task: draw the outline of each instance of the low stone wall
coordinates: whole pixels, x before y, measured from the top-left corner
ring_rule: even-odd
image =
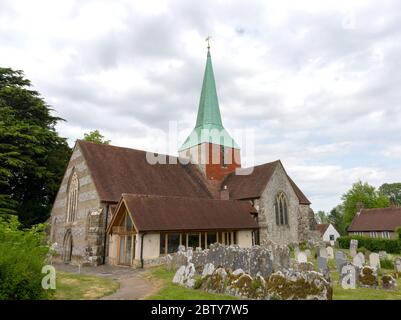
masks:
[[[198,248],[195,252],[190,248],[185,251],[185,247],[181,246],[176,254],[167,257],[167,266],[171,269],[178,269],[180,266],[187,265],[190,261],[198,272],[202,272],[203,268],[208,264],[212,264],[216,267],[221,267],[232,271],[240,269],[252,276],[259,274],[264,277],[268,277],[275,271],[290,267],[290,263],[289,248],[278,246],[272,243],[261,246],[254,246],[250,248],[240,248],[238,245],[226,246],[216,243],[211,245],[209,249],[202,250]]]

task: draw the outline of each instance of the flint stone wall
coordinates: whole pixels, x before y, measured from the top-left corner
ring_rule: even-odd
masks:
[[[171,269],[176,269],[191,262],[195,267],[198,272],[202,272],[205,265],[212,264],[217,268],[222,268],[234,271],[234,270],[241,269],[246,273],[252,276],[259,274],[264,277],[270,276],[275,271],[285,268],[289,268],[290,264],[289,251],[287,247],[272,246],[254,246],[250,248],[240,248],[238,245],[226,246],[219,244],[212,244],[209,249],[201,250],[198,249],[194,251],[190,250],[186,251],[184,247],[180,247],[179,251],[175,255],[171,256],[167,259],[167,266]]]

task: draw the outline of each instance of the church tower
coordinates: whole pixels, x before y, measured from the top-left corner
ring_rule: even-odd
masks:
[[[192,163],[199,165],[208,180],[214,180],[218,182],[222,180],[226,174],[232,172],[237,168],[241,167],[240,156],[240,149],[239,147],[223,126],[220,112],[210,51],[210,46],[208,45],[207,57],[196,123],[195,127],[192,131],[179,150],[179,157],[190,159]]]

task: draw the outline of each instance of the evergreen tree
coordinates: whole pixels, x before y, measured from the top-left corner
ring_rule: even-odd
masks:
[[[45,102],[37,91],[32,90],[30,81],[25,78],[22,71],[16,71],[9,68],[0,68],[0,214],[17,214],[23,226],[28,226],[45,221],[49,216],[50,210],[70,156],[71,152],[65,138],[60,138],[55,130],[56,123],[62,119],[52,116],[50,108]]]

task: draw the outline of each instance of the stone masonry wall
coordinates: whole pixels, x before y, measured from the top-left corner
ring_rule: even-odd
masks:
[[[260,241],[271,240],[281,245],[285,245],[294,242],[298,242],[298,231],[299,201],[292,187],[282,166],[280,164],[275,170],[260,198],[255,204],[259,207],[259,211]],[[279,192],[283,192],[286,195],[288,208],[288,225],[277,225],[274,209],[275,198]]]
[[[74,149],[51,212],[51,223],[50,242],[57,243],[56,250],[58,254],[55,261],[63,261],[64,249],[64,239],[67,231],[71,230],[73,242],[72,259],[72,263],[83,263],[88,262],[94,265],[101,263],[103,250],[104,230],[105,216],[106,208],[101,204],[94,184],[84,158],[77,144]],[[74,171],[77,173],[79,181],[79,190],[78,203],[75,221],[67,223],[67,200],[68,186],[71,176]]]

